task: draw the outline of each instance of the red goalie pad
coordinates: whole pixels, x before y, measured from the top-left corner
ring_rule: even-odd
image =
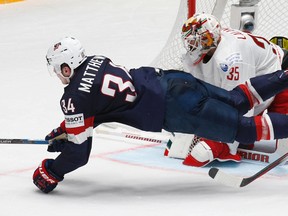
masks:
[[[206,165],[216,159],[220,161],[228,161],[233,160],[231,161],[239,162],[241,159],[240,155],[236,154],[234,155],[230,153],[230,151],[229,146],[225,143],[218,142],[210,140],[202,139],[202,142],[200,142],[192,149],[191,153],[187,156],[183,162],[184,165],[199,167],[205,166]],[[198,146],[197,145],[203,145],[201,146],[196,147]],[[204,159],[206,158],[207,160]]]

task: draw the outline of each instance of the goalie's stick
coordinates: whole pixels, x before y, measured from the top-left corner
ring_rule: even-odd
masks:
[[[278,159],[271,163],[255,174],[249,177],[240,177],[228,174],[223,172],[217,168],[210,168],[209,173],[208,173],[210,177],[223,184],[228,186],[235,187],[243,187],[249,184],[263,175],[280,164],[287,159],[288,155],[288,152],[287,152],[282,156],[278,158]]]
[[[279,140],[275,140],[275,151],[270,153],[268,152],[256,150],[251,150],[239,148],[238,149],[237,151],[239,155],[240,154],[243,160],[243,161],[251,163],[261,164],[265,163],[269,164],[274,161],[287,152],[288,152],[288,144],[287,146],[288,140],[286,139],[277,139]],[[264,144],[272,145],[272,143],[266,143]],[[264,143],[263,141],[262,145],[262,147]],[[286,160],[288,159],[287,157]]]
[[[49,144],[48,141],[44,140],[32,139],[6,139],[0,138],[0,144]]]

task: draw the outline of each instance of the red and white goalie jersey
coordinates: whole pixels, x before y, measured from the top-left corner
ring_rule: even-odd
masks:
[[[278,46],[270,42],[266,39],[260,36],[256,36],[252,34],[243,32],[238,30],[230,29],[221,29],[221,40],[213,56],[207,62],[206,57],[198,64],[194,65],[188,53],[184,56],[183,63],[184,70],[191,73],[194,76],[209,83],[223,88],[229,90],[233,89],[237,85],[244,82],[250,78],[261,75],[273,72],[281,68],[282,59],[284,54],[282,49]],[[255,109],[255,114],[258,114],[266,108],[270,102],[267,101],[266,105],[262,104]]]
[[[265,38],[237,30],[225,28],[221,30],[221,40],[212,56],[206,55],[197,65],[188,52],[183,59],[183,67],[185,71],[190,73],[194,76],[209,83],[220,87],[229,90],[253,77],[265,74],[268,74],[281,68],[282,61],[284,54],[283,50],[278,46],[272,43]],[[287,92],[286,92],[259,104],[247,114],[248,116],[261,114],[268,106],[273,112],[287,113],[288,107],[288,100],[282,98],[287,98]],[[205,165],[216,158],[224,159],[216,154],[217,152],[223,154],[219,148],[220,145],[216,145],[217,149],[213,149],[208,141],[208,144],[212,151],[214,156],[213,159],[200,163],[198,158],[189,155],[184,161],[185,165],[200,166]],[[228,155],[227,159],[234,160],[233,155],[236,154],[238,144],[235,143],[231,145],[229,143],[230,153],[227,151],[224,158]],[[181,139],[179,134],[175,139]],[[191,152],[197,154],[196,149]]]

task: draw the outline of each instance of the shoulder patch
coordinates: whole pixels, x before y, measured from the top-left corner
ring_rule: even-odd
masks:
[[[228,65],[224,63],[220,63],[220,67],[223,72],[227,72],[229,67],[228,66]]]

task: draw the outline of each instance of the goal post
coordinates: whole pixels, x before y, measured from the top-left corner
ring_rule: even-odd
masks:
[[[187,0],[187,15],[186,17],[188,18],[194,15],[192,14],[195,14],[196,10],[196,0]]]

